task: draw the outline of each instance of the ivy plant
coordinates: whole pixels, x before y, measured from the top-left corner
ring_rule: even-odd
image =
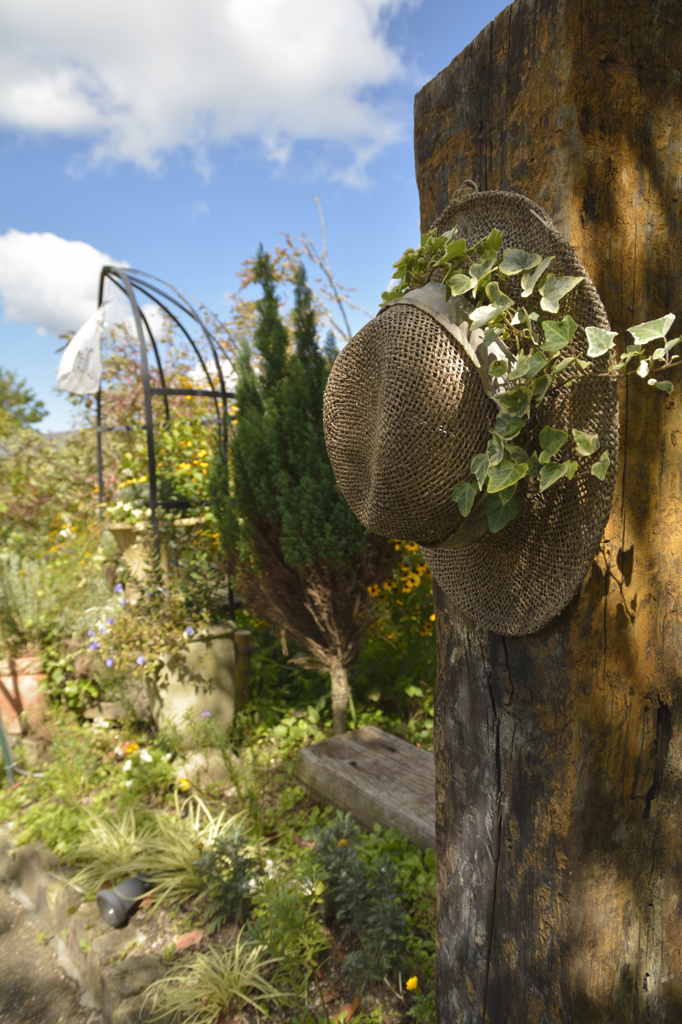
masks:
[[[526,489],[543,492],[563,478],[590,474],[603,481],[611,463],[598,435],[572,428],[572,448],[581,461],[565,457],[569,432],[541,424],[540,410],[548,395],[570,388],[586,374],[614,378],[634,373],[660,392],[671,394],[674,383],[658,377],[680,359],[673,351],[682,337],[666,338],[675,318],[675,313],[627,329],[633,342],[597,370],[591,362],[613,351],[617,333],[594,326],[586,326],[587,349],[577,355],[569,348],[579,327],[568,313],[560,319],[562,300],[583,282],[583,276],[555,276],[549,269],[554,258],[517,249],[501,249],[504,233],[496,228],[470,248],[454,228],[440,235],[434,230],[422,235],[420,247],[406,250],[395,264],[390,289],[381,295],[384,305],[435,279],[445,291],[446,301],[461,295],[469,305],[469,323],[458,329],[468,332],[466,340],[484,362],[499,413],[493,425],[485,451],[478,453],[471,462],[472,480],[461,481],[451,494],[463,517],[469,516],[479,494],[490,532],[497,533],[516,517],[519,509],[516,492],[524,480]],[[520,277],[520,300],[513,300],[507,293],[509,279]]]

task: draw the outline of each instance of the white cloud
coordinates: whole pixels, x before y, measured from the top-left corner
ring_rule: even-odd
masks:
[[[50,233],[26,233],[11,229],[0,237],[0,292],[4,305],[4,318],[8,320],[34,324],[40,332],[57,335],[68,330],[77,330],[93,312],[96,307],[100,271],[104,264],[126,265],[82,241],[69,241]],[[108,319],[119,319],[130,313],[125,304],[117,303]]]
[[[351,158],[337,175],[360,181],[368,160],[404,133],[403,122],[371,98],[371,89],[399,80],[407,72],[400,56],[386,41],[386,25],[392,14],[421,0],[196,0],[121,0],[115,5],[85,0],[11,0],[5,8],[0,57],[0,124],[27,131],[90,137],[89,162],[130,161],[153,170],[168,151],[183,146],[192,148],[197,164],[206,168],[210,146],[246,138],[259,138],[271,160],[286,162],[296,142],[316,139],[350,148]]]

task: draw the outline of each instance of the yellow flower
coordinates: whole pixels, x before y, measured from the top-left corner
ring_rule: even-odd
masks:
[[[338,841],[337,846],[340,847],[347,845],[347,840],[343,838],[342,838]]]
[[[418,986],[418,980],[417,976],[413,976],[406,981],[406,989],[409,991],[413,991],[417,990]]]
[[[429,620],[433,622],[435,619],[436,618],[435,613],[433,613],[429,616]]]
[[[178,789],[179,789],[183,792],[187,791],[191,788],[191,784],[189,780],[183,778],[179,778],[177,782]]]

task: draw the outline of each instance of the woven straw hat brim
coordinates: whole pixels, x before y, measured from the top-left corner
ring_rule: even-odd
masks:
[[[584,472],[586,465],[568,441],[560,457],[576,459],[580,466],[572,482],[565,478],[543,493],[528,493],[519,516],[501,531],[455,548],[439,546],[470,520],[463,520],[451,496],[454,485],[471,477],[471,458],[485,449],[498,408],[484,391],[480,376],[465,348],[426,311],[397,302],[385,309],[356,335],[336,360],[328,381],[324,414],[325,435],[332,465],[342,492],[364,526],[386,537],[419,541],[433,575],[453,603],[480,624],[504,636],[535,633],[565,607],[580,584],[596,552],[611,508],[618,450],[618,405],[615,381],[596,375],[608,365],[607,357],[592,364],[594,372],[575,385],[545,398],[540,418],[544,424],[568,431],[573,427],[598,435],[602,449],[612,461],[604,482]],[[558,320],[568,312],[580,327],[566,354],[579,354],[586,349],[585,326],[609,327],[603,304],[576,255],[538,205],[515,193],[486,192],[452,203],[434,226],[441,232],[455,226],[471,246],[495,228],[504,230],[504,246],[555,257],[550,269],[556,276],[582,276],[586,280],[563,300]],[[513,299],[519,296],[520,280],[512,277],[505,287]]]
[[[458,607],[480,624],[502,635],[522,635],[536,632],[564,609],[581,583],[597,551],[611,508],[617,468],[619,430],[617,384],[612,379],[597,376],[595,372],[568,391],[545,398],[541,418],[549,425],[570,432],[572,427],[598,434],[602,451],[608,452],[611,463],[604,482],[591,475],[580,476],[580,467],[586,463],[570,450],[562,449],[562,458],[578,458],[579,470],[571,482],[566,477],[543,493],[528,496],[525,516],[513,521],[499,533],[455,550],[422,547],[422,552],[440,586]],[[610,327],[605,309],[582,263],[540,206],[522,196],[503,192],[478,193],[450,204],[435,226],[439,233],[456,226],[469,245],[486,236],[494,226],[504,231],[503,246],[556,257],[549,269],[557,276],[585,276],[585,281],[562,301],[561,315],[570,314],[579,326],[570,353],[586,351],[585,326]],[[509,294],[515,299],[518,278],[510,280]],[[594,371],[604,370],[606,359],[593,363]]]

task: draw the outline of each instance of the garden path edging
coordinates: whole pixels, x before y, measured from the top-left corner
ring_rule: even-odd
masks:
[[[113,929],[102,920],[95,903],[84,902],[81,894],[67,885],[56,873],[59,862],[57,857],[39,843],[14,848],[6,831],[0,828],[0,881],[15,883],[35,908],[46,931],[53,933],[64,969],[79,985],[86,1000],[95,1009],[101,1010],[103,1024],[142,1024],[145,1018],[140,1015],[144,989],[168,969],[160,957],[147,953],[136,956],[128,956],[133,947],[141,943],[145,935],[132,923],[122,929]]]

